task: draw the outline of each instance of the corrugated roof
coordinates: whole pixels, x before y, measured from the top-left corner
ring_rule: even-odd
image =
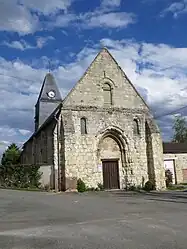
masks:
[[[187,143],[176,143],[168,142],[164,142],[163,145],[163,153],[166,154],[172,153],[174,154],[187,153]]]

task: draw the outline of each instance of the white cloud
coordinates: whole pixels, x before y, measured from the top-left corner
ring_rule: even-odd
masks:
[[[11,143],[16,143],[19,148],[21,149],[24,141],[25,139],[24,135],[23,137],[23,141],[20,137],[20,135],[17,129],[11,128],[12,127],[5,125],[7,126],[4,126],[0,127],[0,157],[3,153],[8,147]]]
[[[49,28],[58,27],[65,27],[69,25],[74,25],[84,29],[90,29],[103,27],[104,28],[125,28],[129,25],[135,23],[136,21],[135,15],[133,13],[119,12],[110,12],[107,8],[107,12],[105,9],[100,9],[92,12],[88,12],[84,14],[76,15],[75,14],[59,15],[49,22],[48,25]]]
[[[133,13],[119,12],[110,12],[113,10],[105,9],[97,9],[92,12],[88,12],[83,14],[78,15],[72,14],[61,14],[54,17],[47,23],[47,28],[52,29],[55,27],[66,27],[71,25],[80,28],[85,29],[102,28],[126,28],[127,26],[136,22],[136,17]]]
[[[9,42],[5,41],[0,44],[1,45],[8,46],[6,47],[17,49],[23,51],[31,49],[35,49],[39,48],[40,49],[47,45],[49,41],[54,40],[55,40],[55,38],[51,36],[46,36],[48,37],[37,37],[36,40],[36,44],[34,45],[29,44],[29,43],[22,39],[18,41],[13,41]]]
[[[39,24],[38,19],[36,15],[30,13],[30,11],[23,6],[18,4],[16,0],[3,0],[2,2],[1,0],[0,17],[0,31],[10,31],[17,32],[20,34],[25,34],[32,33],[37,29],[35,28],[39,29]]]
[[[43,29],[43,24],[40,19],[40,15],[54,15],[60,11],[66,12],[69,6],[71,6],[72,0],[55,0],[51,1],[47,0],[11,0],[1,0],[0,17],[0,31],[7,31],[16,32],[22,35],[33,33],[37,30]]]
[[[99,28],[126,28],[127,26],[136,22],[136,18],[135,14],[131,13],[124,12],[120,12],[120,9],[116,10],[117,7],[120,7],[121,3],[121,0],[102,0],[100,6],[94,10],[94,11],[79,15],[79,19],[78,20],[80,24],[81,27],[86,29]]]
[[[1,43],[1,45],[4,45],[11,48],[17,49],[22,51],[35,48],[36,47],[32,46],[29,44],[24,40],[22,40],[18,41],[6,42],[6,41]]]
[[[53,1],[45,0],[20,0],[20,3],[24,6],[29,9],[34,10],[45,15],[54,14],[59,11],[62,10],[67,11],[67,10],[71,5],[73,1],[74,0],[51,0]]]
[[[171,3],[170,5],[161,12],[161,16],[164,16],[168,13],[172,13],[174,18],[177,18],[178,16],[187,12],[187,0],[179,0],[181,1]]]
[[[122,27],[126,27],[130,24],[131,24],[135,22],[135,17],[133,14],[124,12],[118,12],[104,13],[100,13],[102,14],[95,12],[97,13],[93,13],[89,16],[88,14],[86,19],[85,20],[84,27],[88,28],[99,27],[118,28]]]
[[[53,29],[55,27],[66,27],[72,23],[77,22],[78,18],[78,16],[74,14],[61,14],[54,17],[54,18],[47,23],[48,28]]]
[[[105,0],[101,1],[101,5],[92,11],[85,13],[75,13],[68,11],[71,5],[74,0],[55,0],[51,1],[45,0],[2,0],[0,12],[0,31],[7,31],[16,32],[22,35],[33,33],[40,30],[47,30],[52,29],[56,27],[66,27],[69,25],[79,26],[83,28],[108,27],[110,28],[127,27],[127,25],[135,22],[135,17],[132,13],[120,12],[120,8],[117,13],[116,10],[120,5],[122,1],[118,0]],[[22,49],[20,44],[13,44],[13,46],[16,46]]]
[[[22,129],[19,129],[19,131],[23,136],[30,135],[31,135],[31,131]]]
[[[103,0],[102,2],[102,6],[117,7],[119,7],[121,4],[121,0]]]
[[[99,28],[126,28],[127,26],[136,22],[136,17],[134,13],[121,12],[119,8],[117,12],[116,10],[121,4],[121,0],[102,0],[100,6],[94,10],[94,11],[79,15],[79,19],[78,20],[80,24],[80,26],[86,29]]]
[[[45,37],[38,37],[36,43],[36,47],[41,49],[42,48],[50,41],[54,40],[56,39],[52,36],[49,36]]]

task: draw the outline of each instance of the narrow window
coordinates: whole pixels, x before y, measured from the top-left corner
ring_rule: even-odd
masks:
[[[104,104],[107,105],[112,105],[112,90],[110,84],[106,83],[105,83],[103,87],[104,97]]]
[[[136,119],[134,119],[133,122],[133,131],[134,135],[139,135],[140,133],[138,120]]]
[[[81,118],[81,134],[87,134],[87,125],[86,118],[82,117],[84,118]]]

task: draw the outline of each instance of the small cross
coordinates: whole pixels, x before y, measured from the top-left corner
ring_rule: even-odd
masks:
[[[51,71],[51,67],[52,69],[50,59],[48,62],[48,68],[49,74]]]

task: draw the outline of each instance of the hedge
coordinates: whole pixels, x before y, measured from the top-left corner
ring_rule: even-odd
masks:
[[[1,165],[0,168],[0,186],[4,187],[19,188],[28,188],[30,187],[39,188],[41,184],[40,185],[40,181],[42,174],[39,170],[40,168],[40,166],[30,165],[22,166],[24,165],[7,165],[5,166]]]

